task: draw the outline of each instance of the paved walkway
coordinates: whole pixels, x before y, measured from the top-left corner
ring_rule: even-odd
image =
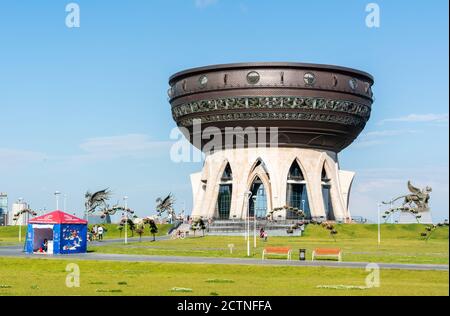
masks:
[[[361,262],[343,262],[321,261],[298,261],[276,260],[272,259],[268,260],[236,258],[204,257],[167,256],[132,255],[114,254],[92,253],[73,255],[44,256],[34,255],[28,255],[22,252],[20,247],[16,246],[8,246],[6,247],[0,247],[0,257],[26,258],[30,259],[71,260],[75,259],[80,260],[109,261],[136,262],[180,263],[195,264],[215,264],[238,265],[278,266],[318,267],[348,268],[365,269],[369,263]],[[381,269],[420,270],[449,271],[449,265],[414,264],[378,263]]]

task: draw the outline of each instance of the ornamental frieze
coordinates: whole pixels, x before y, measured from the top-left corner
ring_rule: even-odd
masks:
[[[180,118],[186,115],[207,113],[213,111],[253,109],[286,109],[334,111],[358,116],[362,119],[354,118],[350,125],[358,125],[366,123],[370,116],[372,110],[369,106],[350,101],[342,100],[335,100],[322,98],[298,97],[239,97],[233,98],[197,101],[190,103],[178,105],[172,109],[173,118],[178,122]],[[251,118],[245,118],[238,116],[236,120],[249,119],[258,119],[258,114],[263,119],[280,119],[280,115],[289,115],[288,119],[311,120],[318,120],[317,117],[321,117],[320,121],[327,121],[345,124],[349,124],[347,119],[339,119],[343,117],[345,118],[349,116],[341,116],[337,114],[285,113],[233,113],[236,114],[242,114],[246,117],[246,114],[252,114]],[[211,119],[218,115],[203,115],[202,118]],[[217,121],[222,121],[224,116],[229,121],[229,114],[225,114]],[[310,114],[313,118],[306,116]]]
[[[328,114],[311,113],[307,112],[303,113],[303,112],[294,113],[290,112],[241,112],[237,113],[203,115],[194,118],[181,119],[178,123],[179,126],[188,127],[193,125],[193,119],[201,120],[202,123],[211,123],[233,121],[242,121],[265,120],[299,120],[306,121],[325,122],[356,126],[361,126],[365,124],[367,120],[357,117],[348,115]]]

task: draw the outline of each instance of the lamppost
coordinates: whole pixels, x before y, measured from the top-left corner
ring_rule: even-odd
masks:
[[[127,204],[128,196],[124,196],[123,201],[124,199],[125,209],[125,241],[124,241],[126,245],[128,242],[128,235],[127,231],[128,219],[128,209]]]
[[[55,191],[54,196],[55,194],[56,202],[56,210],[59,210],[59,195],[62,193],[58,191]]]
[[[248,203],[247,207],[246,226],[246,231],[247,249],[247,255],[249,258],[250,254],[250,238],[249,234],[250,226],[250,221],[249,217],[250,213],[250,198],[252,197],[252,193],[251,191],[247,191],[245,195]]]
[[[378,217],[377,215],[378,219],[378,246],[380,246],[381,242],[381,221],[380,217],[381,213],[380,215],[381,204],[379,202],[378,205]]]
[[[257,226],[256,213],[256,203],[257,197],[255,194],[252,198],[254,207],[254,248],[258,247],[257,246],[256,230]]]
[[[22,226],[20,222],[20,214],[18,219],[19,225],[19,242],[21,242],[22,238]],[[20,205],[22,205],[23,199],[24,198],[19,198],[18,201]]]

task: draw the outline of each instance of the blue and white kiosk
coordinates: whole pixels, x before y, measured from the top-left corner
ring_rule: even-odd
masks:
[[[27,253],[32,254],[45,254],[49,255],[60,254],[71,254],[86,253],[87,249],[87,236],[88,222],[84,220],[58,210],[48,214],[34,218],[29,221],[27,232],[27,236],[25,248]],[[45,247],[43,246],[45,242]]]

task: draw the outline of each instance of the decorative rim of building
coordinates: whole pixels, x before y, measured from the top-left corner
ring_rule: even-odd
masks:
[[[224,64],[201,67],[181,71],[170,77],[169,102],[171,104],[172,116],[178,126],[187,128],[191,136],[195,133],[192,128],[196,122],[202,122],[203,128],[216,127],[223,129],[228,127],[241,128],[260,126],[278,128],[280,135],[285,135],[286,140],[279,142],[280,146],[286,146],[327,148],[338,153],[351,144],[361,132],[370,118],[374,100],[372,88],[375,79],[368,73],[347,67],[319,64],[279,62],[263,62],[261,63],[244,63]],[[202,150],[205,142],[193,144]]]
[[[219,64],[187,69],[176,73],[169,78],[169,84],[171,85],[183,77],[210,72],[229,70],[247,69],[258,68],[290,68],[299,69],[335,71],[341,73],[352,75],[356,74],[360,76],[365,77],[373,84],[374,82],[374,77],[370,74],[366,72],[352,68],[334,65],[309,63],[287,62],[249,62],[245,63],[239,63]]]

